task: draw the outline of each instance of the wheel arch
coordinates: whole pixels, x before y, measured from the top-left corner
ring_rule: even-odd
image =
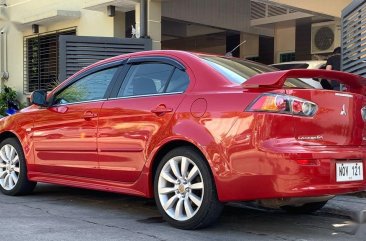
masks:
[[[0,133],[0,143],[6,139],[9,138],[13,138],[18,142],[20,146],[23,150],[24,155],[26,163],[28,163],[28,159],[26,153],[27,153],[24,146],[23,147],[22,139],[15,133],[9,130],[6,130]]]
[[[21,142],[18,136],[14,133],[10,131],[3,131],[5,132],[1,132],[0,135],[0,142],[1,142],[8,138],[15,138],[21,145]]]
[[[201,148],[199,147],[195,144],[189,141],[182,139],[175,139],[167,142],[162,145],[155,153],[152,159],[151,159],[149,171],[149,192],[151,197],[153,196],[154,184],[154,180],[156,173],[157,168],[163,157],[170,151],[175,148],[182,147],[191,147],[197,151],[197,153],[201,155],[204,159],[209,167],[210,173],[214,181],[214,185],[216,186],[216,183],[215,176],[212,170],[212,165],[210,164],[210,160],[207,153],[204,151],[202,147]]]

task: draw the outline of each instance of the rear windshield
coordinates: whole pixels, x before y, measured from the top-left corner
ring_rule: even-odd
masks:
[[[214,56],[198,56],[202,59],[208,64],[234,84],[241,84],[248,80],[252,76],[263,73],[268,72],[278,71],[278,69],[261,64],[250,61],[234,58]],[[285,88],[306,88],[308,89],[313,87],[309,85],[298,79],[288,78],[285,83]]]
[[[292,64],[275,64],[271,65],[271,66],[281,70],[299,69],[307,69],[309,66],[309,64],[305,63],[296,63]]]

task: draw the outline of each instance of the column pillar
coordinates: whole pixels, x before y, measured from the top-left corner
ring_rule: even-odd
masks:
[[[147,0],[148,2],[148,8],[147,22],[148,22],[147,26],[147,31],[148,35],[152,40],[152,48],[155,50],[160,50],[161,48],[161,1],[157,0]]]
[[[137,34],[138,32],[137,37],[140,37],[140,14],[141,16],[140,11],[140,7],[141,9],[140,3],[136,3],[135,8],[135,24],[136,22],[135,26],[136,32]]]

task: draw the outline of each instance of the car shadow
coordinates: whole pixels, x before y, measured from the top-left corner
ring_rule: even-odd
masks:
[[[274,239],[286,239],[293,237],[304,239],[328,240],[335,239],[343,240],[346,238],[352,240],[359,230],[359,226],[351,221],[347,217],[334,215],[320,211],[313,214],[305,215],[292,215],[280,210],[268,209],[261,208],[252,203],[227,203],[221,216],[217,223],[211,227],[193,232],[195,236],[204,238],[213,235],[220,240],[227,240],[225,235],[230,235],[230,240],[242,240],[244,235]],[[48,212],[54,215],[59,215],[63,217],[77,218],[81,216],[89,222],[106,222],[108,226],[123,227],[128,222],[134,222],[137,228],[145,232],[153,227],[159,229],[164,229],[165,235],[168,230],[173,233],[180,232],[189,236],[191,231],[178,230],[169,226],[162,218],[159,213],[153,199],[149,199],[113,193],[104,192],[75,188],[45,184],[39,184],[32,195],[22,197],[16,202],[25,202],[35,208],[41,208],[46,204],[51,206]],[[74,210],[71,212],[65,211],[70,209]],[[64,213],[71,213],[68,216]]]

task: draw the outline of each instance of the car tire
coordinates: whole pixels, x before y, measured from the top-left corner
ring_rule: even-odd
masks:
[[[180,147],[172,150],[164,156],[158,166],[154,180],[154,195],[157,206],[164,219],[173,226],[180,229],[192,230],[206,227],[212,224],[217,220],[221,213],[224,205],[218,200],[217,193],[213,178],[207,162],[203,156],[192,147]]]
[[[325,201],[321,202],[317,202],[309,203],[299,206],[282,206],[281,209],[282,209],[289,213],[294,214],[307,214],[315,212],[321,209],[327,202],[328,201]]]
[[[34,189],[36,185],[36,182],[29,181],[27,175],[27,168],[23,150],[20,144],[17,139],[13,138],[7,138],[0,143],[0,191],[5,194],[12,196],[23,195],[31,193]]]

